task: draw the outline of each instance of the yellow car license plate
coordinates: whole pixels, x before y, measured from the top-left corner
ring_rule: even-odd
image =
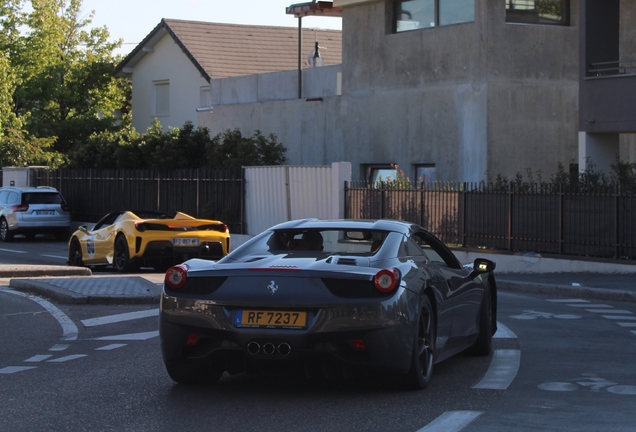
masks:
[[[292,311],[251,310],[250,310],[237,310],[235,316],[235,325],[238,327],[287,328],[292,329],[298,329],[305,328],[307,324],[307,316],[306,312]]]
[[[172,243],[176,246],[198,246],[200,243],[200,239],[198,238],[173,238]]]

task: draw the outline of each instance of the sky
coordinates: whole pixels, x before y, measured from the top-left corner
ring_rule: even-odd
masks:
[[[123,38],[122,48],[114,53],[125,55],[134,49],[152,30],[163,18],[203,21],[211,22],[241,24],[298,27],[298,20],[292,15],[286,15],[285,8],[293,4],[306,2],[310,0],[83,0],[82,7],[85,16],[95,11],[91,27],[107,26],[112,41]],[[305,17],[302,21],[303,28],[342,29],[341,18],[325,17]]]

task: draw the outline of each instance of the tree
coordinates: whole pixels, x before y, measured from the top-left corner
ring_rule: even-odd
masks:
[[[3,51],[8,58],[15,77],[15,89],[12,94],[12,110],[16,118],[20,118],[27,133],[38,138],[55,138],[54,150],[65,153],[86,140],[92,133],[115,129],[115,111],[125,105],[130,91],[130,83],[115,78],[112,74],[116,60],[112,51],[121,45],[121,40],[114,43],[108,42],[109,33],[106,27],[83,30],[91,24],[92,13],[86,18],[80,18],[82,0],[31,0],[32,11],[28,13],[22,12],[25,0],[4,0],[1,12],[8,14],[2,22],[4,36],[0,41]]]
[[[217,167],[230,168],[246,166],[280,165],[286,162],[285,153],[287,149],[281,144],[277,142],[277,137],[274,133],[265,138],[258,129],[251,137],[244,137],[239,129],[229,130],[229,128],[226,132],[218,134],[212,139],[212,145],[207,148],[208,162],[210,167]]]

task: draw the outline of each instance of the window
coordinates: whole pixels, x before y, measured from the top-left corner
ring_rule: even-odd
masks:
[[[394,32],[401,32],[452,24],[468,22],[474,22],[474,0],[409,0],[407,1],[396,1],[394,15]]]
[[[434,164],[424,164],[420,165],[416,165],[416,180],[418,183],[431,184],[436,182],[436,170]]]
[[[367,165],[363,166],[364,170],[365,180],[370,183],[376,183],[381,182],[394,181],[397,177],[397,170],[394,164],[379,164],[377,165]]]
[[[569,25],[569,0],[506,0],[506,22],[534,24],[563,25]]]
[[[168,79],[163,81],[154,81],[154,115],[159,116],[166,116],[170,114],[169,107],[169,83]]]
[[[208,86],[203,86],[205,87],[200,87],[200,98],[199,107],[211,107],[212,105],[211,98],[211,94],[210,87]]]

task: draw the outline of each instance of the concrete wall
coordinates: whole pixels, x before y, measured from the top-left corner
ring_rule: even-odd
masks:
[[[501,174],[511,177],[530,168],[548,178],[560,161],[566,166],[576,159],[578,146],[578,0],[571,0],[571,27],[505,24],[505,0],[476,0],[474,22],[393,34],[388,30],[391,8],[383,1],[355,3],[343,9],[342,97],[325,97],[321,103],[294,100],[251,103],[228,99],[231,105],[215,105],[214,113],[201,113],[199,123],[210,128],[212,134],[236,127],[249,134],[258,129],[265,133],[273,132],[288,149],[289,164],[320,165],[345,160],[352,162],[353,179],[362,179],[362,165],[396,163],[413,179],[416,164],[435,164],[438,181],[478,181]]]
[[[135,67],[132,80],[133,95],[132,99],[133,125],[137,131],[144,132],[151,125],[154,118],[154,81],[169,80],[169,87],[170,111],[168,116],[157,116],[165,130],[170,126],[180,128],[188,120],[193,122],[196,127],[198,121],[196,110],[199,106],[200,96],[200,87],[207,86],[207,82],[170,36],[166,34],[154,47],[154,52],[146,54]]]
[[[215,79],[210,82],[212,106],[264,102],[294,99],[298,98],[298,70],[279,72]],[[338,94],[338,82],[342,67],[341,65],[320,67],[302,70],[302,95],[303,99],[333,96]]]

